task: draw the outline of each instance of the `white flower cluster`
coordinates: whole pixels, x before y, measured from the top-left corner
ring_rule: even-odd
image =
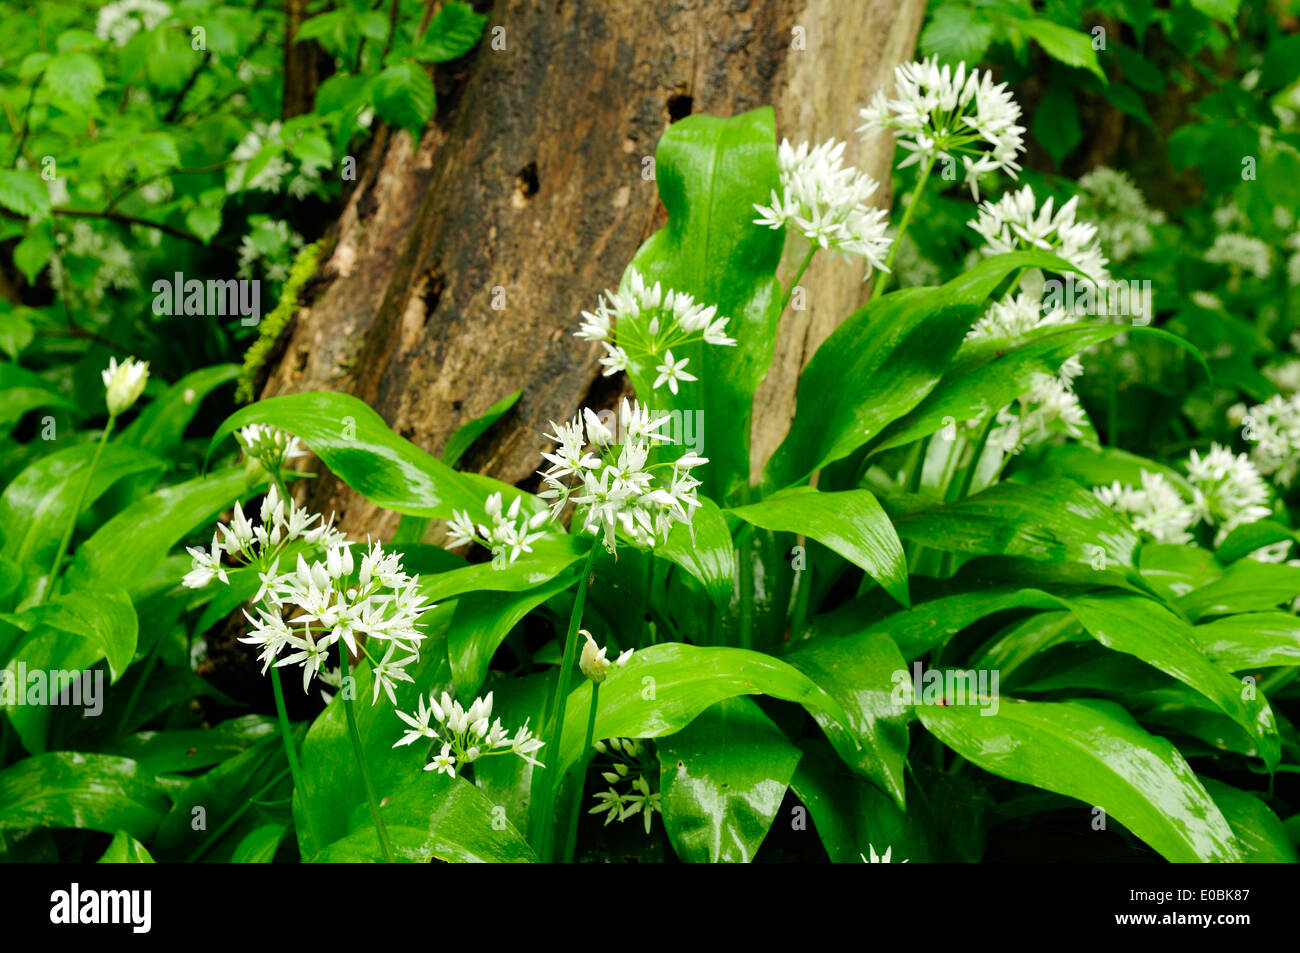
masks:
[[[209,551],[192,546],[193,569],[182,581],[187,588],[202,588],[214,579],[229,584],[223,555],[257,569],[261,585],[253,599],[256,616],[244,613],[253,628],[239,641],[259,647],[264,674],[273,663],[277,668],[298,663],[303,669],[303,691],[328,662],[328,649],[339,642],[354,654],[361,652],[371,659],[375,702],[382,689],[395,704],[394,682],[412,680],[403,668],[418,659],[419,644],[425,637],[416,624],[429,606],[419,592],[418,577],[404,573],[398,554],[386,552],[376,542],[356,561],[349,542],[329,523],[281,498],[273,486],[261,504],[259,525],[252,525],[237,502],[229,524],[219,524]],[[319,548],[324,558],[309,560],[299,552],[294,569],[281,573],[279,562],[291,542]],[[388,645],[382,660],[375,658],[366,645],[373,640]]]
[[[239,429],[234,436],[248,458],[254,460],[269,473],[276,473],[290,460],[304,456],[306,452],[297,438],[273,426],[253,424]]]
[[[784,139],[778,151],[780,194],[772,190],[770,206],[753,205],[760,214],[755,223],[776,230],[792,227],[815,245],[849,256],[860,256],[868,262],[865,278],[876,268],[883,269],[892,240],[886,235],[889,222],[887,210],[869,207],[865,202],[878,188],[876,181],[857,169],[844,166],[843,159],[846,143],[832,139],[815,147],[804,141],[796,148]]]
[[[1272,254],[1268,245],[1261,240],[1252,236],[1231,232],[1221,232],[1216,237],[1214,242],[1204,255],[1204,260],[1209,263],[1225,265],[1236,272],[1251,275],[1258,279],[1267,278],[1272,269]]]
[[[736,342],[725,333],[729,318],[717,316],[717,306],[705,306],[686,293],[663,288],[659,282],[649,286],[638,271],[631,269],[622,288],[616,292],[607,292],[599,298],[595,311],[582,311],[583,324],[574,336],[603,344],[607,356],[600,359],[606,377],[630,369],[637,373],[647,373],[653,365],[657,375],[652,388],[657,389],[666,383],[673,394],[678,393],[679,382],[699,379],[685,370],[688,358],[674,359],[671,349],[700,341],[716,346],[734,346]]]
[[[512,736],[503,728],[500,719],[491,720],[493,695],[477,698],[467,711],[447,693],[443,691],[440,703],[431,692],[427,703],[420,697],[418,710],[412,714],[399,711],[398,715],[409,727],[393,747],[408,745],[422,739],[429,739],[431,758],[423,769],[456,776],[459,764],[471,763],[487,755],[514,754],[530,764],[545,767],[534,755],[545,743],[534,737],[526,722]],[[440,752],[433,756],[433,748],[440,741],[442,745]]]
[[[1192,492],[1190,502],[1165,476],[1142,471],[1140,489],[1117,482],[1108,487],[1094,487],[1094,492],[1101,501],[1127,517],[1136,529],[1149,535],[1158,542],[1183,544],[1193,542],[1191,529],[1203,522],[1215,529],[1214,544],[1219,545],[1235,527],[1269,517],[1272,511],[1268,505],[1269,489],[1259,471],[1245,454],[1235,454],[1228,448],[1212,443],[1210,451],[1203,456],[1193,449],[1184,464]],[[1269,558],[1262,550],[1254,554],[1258,558]]]
[[[1095,487],[1093,492],[1103,503],[1129,519],[1135,529],[1150,536],[1158,543],[1185,544],[1194,541],[1190,530],[1198,521],[1199,517],[1192,505],[1187,502],[1177,488],[1162,475],[1143,470],[1140,475],[1141,489],[1116,481],[1109,486]]]
[[[531,544],[547,535],[541,527],[552,519],[550,512],[545,510],[532,514],[520,512],[523,496],[517,496],[503,513],[503,496],[498,492],[489,496],[485,503],[485,510],[492,523],[491,527],[481,523],[476,525],[467,511],[455,511],[449,524],[448,543],[452,549],[474,541],[491,551],[493,567],[503,568],[516,561],[523,552],[532,552]]]
[[[959,155],[973,196],[978,201],[978,176],[1000,169],[1015,179],[1019,173],[1018,155],[1024,151],[1024,127],[1019,124],[1021,110],[1008,91],[1005,83],[995,85],[991,73],[972,69],[968,72],[964,61],[954,71],[948,66],[939,67],[937,56],[925,61],[905,63],[895,69],[895,98],[889,99],[882,90],[877,92],[870,105],[859,112],[864,124],[859,129],[865,139],[886,128],[895,131],[899,145],[911,153],[898,167],[943,160],[954,163]]]
[[[646,835],[650,834],[653,815],[662,812],[660,792],[652,789],[646,775],[658,774],[658,760],[641,740],[629,738],[613,738],[593,743],[594,750],[612,759],[610,769],[602,771],[601,776],[611,787],[595,795],[596,805],[589,810],[589,814],[606,813],[605,826],[616,820],[625,821],[639,814],[643,816]],[[626,789],[621,791],[616,785],[626,784]]]
[[[1219,544],[1235,527],[1269,517],[1272,511],[1268,504],[1269,488],[1258,470],[1245,454],[1235,454],[1229,449],[1213,443],[1209,452],[1203,457],[1192,449],[1185,464],[1189,479],[1195,490],[1195,507],[1201,518],[1216,527],[1215,545]]]
[[[868,863],[891,863],[892,846],[887,847],[883,855],[878,855],[875,850],[873,845],[869,844],[869,848],[870,858],[860,853],[863,862]],[[909,861],[905,859],[900,863],[906,863]]]
[[[614,435],[588,407],[568,425],[551,423],[554,433],[545,435],[558,444],[554,452],[541,454],[550,466],[541,472],[546,488],[538,495],[552,501],[552,513],[557,518],[568,503],[576,504],[575,523],[591,534],[603,534],[606,550],[614,552],[619,528],[639,546],[652,546],[665,541],[674,523],[691,524],[694,509],[700,505],[695,492],[700,483],[690,472],[708,460],[691,451],[669,462],[649,463],[654,445],[671,439],[657,430],[670,420],[667,416],[652,419],[647,407],[624,399],[620,407],[618,425],[624,441],[616,444]]]
[[[1262,476],[1272,478],[1277,485],[1288,488],[1294,482],[1300,466],[1300,395],[1293,394],[1289,397],[1275,395],[1263,403],[1249,408],[1243,420],[1246,440],[1253,443],[1248,455]]]
[[[1054,200],[1049,197],[1039,210],[1032,188],[1026,185],[1022,190],[1005,195],[997,202],[987,201],[979,205],[977,218],[967,223],[986,241],[981,251],[985,256],[1035,248],[1051,252],[1080,270],[1086,278],[1098,283],[1109,279],[1108,260],[1102,255],[1096,225],[1076,220],[1078,196],[1073,197],[1054,212]]]
[[[1078,355],[1073,355],[1062,364],[1055,375],[1043,373],[1037,376],[1028,391],[1017,399],[1016,403],[999,411],[989,438],[989,444],[1008,453],[1017,453],[1022,447],[1042,442],[1059,433],[1076,439],[1083,436],[1088,419],[1073,389],[1074,380],[1084,372]],[[1014,339],[1041,327],[1069,324],[1069,316],[1060,308],[1044,309],[1036,296],[1023,291],[992,305],[989,310],[972,328],[966,338],[971,341],[1004,338]]]
[[[117,47],[125,46],[135,34],[142,29],[147,31],[155,28],[172,15],[171,7],[159,0],[117,0],[100,8],[96,22],[95,35],[101,40],[111,40]]]
[[[1163,213],[1148,206],[1142,194],[1127,174],[1101,165],[1081,177],[1078,184],[1084,198],[1084,205],[1089,214],[1097,222],[1099,242],[1112,261],[1123,261],[1151,249],[1154,240],[1152,229],[1166,220]]]

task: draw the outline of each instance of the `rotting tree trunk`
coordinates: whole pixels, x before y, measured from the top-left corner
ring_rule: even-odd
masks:
[[[856,141],[857,111],[913,52],[925,0],[684,0],[669,5],[633,0],[497,0],[472,63],[449,91],[439,75],[439,112],[416,146],[405,133],[381,131],[357,160],[359,180],[334,231],[332,249],[310,287],[316,289],[287,332],[262,396],[314,390],[344,390],[369,402],[400,434],[436,454],[456,429],[517,388],[523,397],[463,463],[510,483],[526,482],[539,464],[546,421],[566,419],[585,403],[610,406],[618,390],[599,378],[598,347],[573,337],[579,313],[617,281],[640,244],[664,221],[654,182],[641,173],[668,124],[690,113],[733,115],[768,103],[775,107],[778,134],[793,140],[848,139],[848,157],[882,183],[876,201],[888,203],[892,140]],[[765,461],[789,426],[799,370],[838,322],[866,299],[861,266],[820,256],[803,280],[808,307],[784,316],[773,366],[758,396],[753,423],[755,464]],[[311,485],[313,508],[337,511],[346,531],[387,539],[396,522],[327,477]]]

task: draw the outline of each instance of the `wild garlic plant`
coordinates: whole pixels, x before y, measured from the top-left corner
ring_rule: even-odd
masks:
[[[420,591],[419,576],[406,573],[398,555],[373,542],[356,557],[352,544],[329,520],[298,507],[285,491],[281,469],[287,461],[303,453],[297,439],[272,427],[248,427],[238,433],[240,446],[267,471],[272,484],[261,502],[258,523],[251,522],[237,500],[229,523],[218,523],[209,548],[190,547],[193,568],[182,582],[188,588],[203,588],[214,580],[230,585],[229,571],[237,568],[256,572],[260,584],[249,608],[242,609],[250,631],[238,641],[257,647],[264,675],[270,670],[286,754],[296,780],[302,774],[291,735],[279,675],[281,667],[299,666],[305,693],[314,677],[326,685],[340,686],[357,764],[363,778],[376,830],[387,859],[393,858],[357,729],[349,672],[352,657],[364,657],[371,663],[372,705],[384,694],[396,706],[395,683],[414,681],[406,669],[418,661],[424,635],[418,624],[430,606]]]

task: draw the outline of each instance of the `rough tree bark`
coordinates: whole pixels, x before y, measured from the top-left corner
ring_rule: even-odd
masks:
[[[508,393],[523,388],[520,402],[464,461],[469,467],[510,482],[526,481],[540,463],[541,435],[549,419],[565,419],[584,403],[611,405],[617,389],[601,388],[596,347],[573,337],[579,312],[616,283],[638,247],[664,221],[653,181],[641,174],[667,124],[697,111],[728,116],[769,103],[775,107],[778,134],[793,139],[848,138],[848,156],[882,183],[877,201],[888,202],[891,140],[857,143],[857,110],[913,51],[925,0],[687,0],[649,5],[642,0],[497,0],[481,44],[451,90],[440,76],[439,112],[416,146],[405,133],[381,131],[358,158],[359,180],[334,231],[332,251],[319,268],[312,299],[299,310],[263,389],[264,396],[318,389],[349,391],[370,403],[402,435],[435,454],[456,429]],[[753,424],[755,465],[766,459],[788,427],[799,369],[836,324],[866,298],[861,267],[820,256],[802,283],[808,290],[807,309],[784,317],[775,361],[758,398]],[[377,511],[328,477],[312,484],[313,506],[339,512],[343,528],[377,537],[388,537],[397,518]]]

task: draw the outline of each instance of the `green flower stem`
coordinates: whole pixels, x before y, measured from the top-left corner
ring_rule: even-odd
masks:
[[[795,289],[799,283],[819,248],[818,244],[810,243],[811,246],[798,269],[789,287],[785,292],[779,314],[783,315]]]
[[[592,748],[595,724],[598,707],[599,683],[593,682],[591,699],[582,756],[576,770],[576,789],[572,803],[564,856],[564,863],[573,863],[582,798],[585,788],[586,774]]]
[[[564,655],[559,676],[550,705],[549,731],[545,747],[546,759],[554,766],[545,769],[550,775],[544,775],[538,812],[536,816],[539,826],[539,856],[546,863],[552,859],[555,837],[554,810],[557,794],[563,779],[559,764],[561,742],[568,697],[568,687],[577,656],[578,633],[596,556],[601,542],[596,538],[585,560],[567,630]]]
[[[349,734],[354,754],[363,782],[370,811],[385,859],[389,863],[396,862],[384,822],[382,818],[364,753],[355,715],[355,702],[344,690],[343,699]],[[349,661],[347,647],[340,643],[339,650],[342,677],[345,683],[349,675]]]
[[[94,473],[108,439],[113,429],[116,419],[116,415],[110,415],[97,445],[76,502],[52,564],[40,601],[42,603],[56,593],[59,569],[66,554],[79,516]]]
[[[295,746],[285,704],[279,669],[273,666],[270,670],[278,718],[280,726],[282,739],[295,791],[300,792],[304,803],[303,813],[307,820],[308,832],[310,839],[317,849],[321,847],[312,822],[310,813],[306,805],[306,791],[302,783],[302,771]]]
[[[935,157],[932,155],[921,168],[915,189],[900,221],[898,233],[889,251],[884,268],[874,286],[870,300],[874,300],[882,294],[892,273],[892,267],[897,253],[921,197],[922,192],[934,165]]]

